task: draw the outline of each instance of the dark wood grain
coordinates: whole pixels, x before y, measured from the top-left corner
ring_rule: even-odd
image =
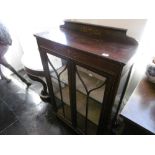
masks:
[[[44,55],[50,54],[66,60],[68,63],[68,69],[69,91],[71,101],[70,103],[71,111],[71,115],[72,125],[69,123],[67,124],[79,132],[79,128],[76,126],[78,113],[76,111],[77,102],[76,101],[76,83],[74,67],[76,64],[98,74],[106,78],[107,80],[102,104],[101,111],[96,129],[93,134],[109,134],[112,129],[112,112],[113,106],[115,102],[115,98],[118,93],[118,90],[120,82],[123,79],[122,83],[128,83],[129,78],[122,78],[125,73],[129,74],[129,71],[134,61],[134,57],[136,52],[137,45],[138,45],[136,41],[130,37],[126,36],[126,30],[108,27],[104,27],[87,24],[67,22],[66,21],[64,25],[50,31],[41,33],[35,35],[38,44],[43,66],[44,66],[46,80],[48,84],[48,87],[50,95],[53,99],[52,85],[47,68],[47,62],[45,62]],[[123,85],[121,92],[124,94],[125,89]]]
[[[133,39],[130,38],[125,35],[127,34],[122,35],[120,40],[120,35],[118,35],[114,37],[110,34],[116,33],[114,32],[118,30],[112,29],[109,33],[109,37],[105,37],[98,39],[94,37],[90,37],[84,34],[77,31],[75,31],[63,28],[57,28],[59,29],[54,29],[47,32],[40,33],[36,35],[36,36],[50,41],[67,47],[71,47],[71,48],[80,50],[89,54],[97,55],[104,58],[105,56],[101,54],[107,54],[106,59],[108,59],[124,64],[125,66],[135,53],[136,48],[137,46],[137,42]],[[132,43],[131,41],[132,39]]]
[[[145,76],[143,79],[135,90],[130,99],[126,105],[121,113],[121,115],[130,121],[131,121],[140,126],[155,134],[155,84],[152,83],[147,80]]]

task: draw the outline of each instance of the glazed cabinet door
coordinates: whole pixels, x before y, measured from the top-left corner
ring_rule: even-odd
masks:
[[[76,101],[77,121],[77,127],[82,133],[87,134],[97,134],[101,112],[102,108],[105,91],[106,81],[106,77],[100,75],[90,70],[85,68],[78,65],[77,64],[75,68],[76,76]]]
[[[108,77],[99,74],[93,70],[93,71],[88,67],[83,67],[79,64],[76,63],[70,59],[64,57],[58,56],[54,56],[47,53],[48,51],[40,52],[43,64],[46,80],[48,86],[49,94],[51,98],[51,102],[56,112],[57,116],[80,134],[98,134],[100,130],[104,130],[103,127],[105,125],[104,123],[108,122],[110,114],[111,105],[112,101],[113,93],[112,95],[114,83],[113,80]],[[51,57],[56,58],[51,60]]]

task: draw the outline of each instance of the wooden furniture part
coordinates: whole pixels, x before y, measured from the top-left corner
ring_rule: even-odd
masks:
[[[126,36],[126,29],[122,29],[107,27],[72,22],[70,21],[65,21],[65,24],[48,32],[39,33],[35,35],[37,41],[42,62],[50,96],[51,98],[51,103],[55,110],[57,116],[66,123],[78,133],[81,134],[110,134],[117,117],[125,91],[131,71],[137,46],[137,42],[133,39]],[[54,64],[49,59],[47,53],[55,56],[61,58],[63,66],[58,69],[55,69]],[[54,74],[50,74],[48,64],[54,69]]]
[[[148,81],[146,77],[144,77],[139,84],[132,95],[127,103],[123,109],[121,113],[121,115],[125,120],[126,123],[132,123],[132,124],[137,126],[137,129],[145,129],[143,130],[144,132],[142,133],[151,134],[155,134],[155,84],[152,83]],[[145,132],[146,131],[148,132]],[[138,135],[138,132],[137,133]]]
[[[12,71],[20,80],[24,82],[27,86],[28,87],[32,84],[30,83],[19,74],[18,73],[6,60],[4,56],[7,52],[9,48],[10,45],[11,47],[12,43],[12,39],[8,31],[5,26],[1,23],[0,24],[0,74],[1,78],[7,80],[8,82],[11,80],[6,78],[8,77],[4,77],[6,76],[2,73],[1,66],[2,65]]]
[[[35,62],[34,64],[34,59],[30,59],[30,56],[31,55],[23,55],[22,59],[21,60],[22,63],[24,67],[24,69],[27,75],[31,80],[39,82],[42,86],[43,88],[40,93],[40,97],[43,101],[48,102],[49,102],[49,94],[48,94],[46,82],[44,80],[44,72],[40,58],[39,54],[38,52],[34,52],[31,56],[33,58],[35,58]],[[50,60],[51,61],[57,65],[58,66],[55,66],[57,70],[61,65],[61,61],[59,60],[54,56],[51,55],[49,56]],[[54,70],[50,67],[49,66],[50,70],[50,73],[54,72],[52,71]]]
[[[6,53],[9,47],[9,45],[6,45],[0,44],[0,74],[1,78],[7,80],[7,82],[11,82],[9,81],[11,80],[6,77],[5,76],[2,72],[1,67],[2,66],[6,67],[7,68],[13,72],[19,79],[27,85],[27,88],[32,84],[30,83],[24,78],[19,74],[18,73],[6,60],[4,56]]]

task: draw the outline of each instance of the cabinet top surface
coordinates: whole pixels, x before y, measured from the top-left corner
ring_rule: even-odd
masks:
[[[113,60],[120,63],[127,64],[128,61],[132,58],[135,53],[137,47],[137,43],[134,39],[130,38],[125,35],[123,38],[117,35],[113,36],[111,32],[107,35],[107,33],[104,38],[104,33],[102,33],[102,37],[94,37],[93,35],[89,35],[91,30],[93,30],[88,27],[84,27],[83,29],[85,28],[84,33],[79,31],[74,30],[63,27],[59,27],[46,32],[44,32],[36,34],[36,38],[41,38],[50,41],[54,43],[58,43],[58,44],[85,52],[93,54],[109,59]],[[95,31],[96,34],[100,34],[100,31]]]
[[[147,80],[145,76],[143,79],[137,87],[127,103],[123,109],[121,113],[122,116],[141,126],[149,131],[150,131],[153,133],[155,133],[155,84],[152,83]]]

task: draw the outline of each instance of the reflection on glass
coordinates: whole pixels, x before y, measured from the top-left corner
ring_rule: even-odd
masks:
[[[104,94],[106,78],[95,73],[91,71],[78,66],[76,68],[76,84],[77,108],[77,122],[78,128],[80,128],[84,133],[89,134],[95,134],[99,120],[101,110],[101,106]]]
[[[99,121],[101,110],[104,95],[106,80],[106,78],[89,70],[86,69],[79,66],[75,66],[76,80],[76,95],[77,125],[77,129],[84,133],[85,134],[96,134],[97,128]],[[67,61],[61,59],[62,63],[58,63],[62,65],[54,65],[49,59],[49,64],[52,70],[51,73],[52,83],[58,110],[58,114],[62,117],[67,121],[71,122],[71,108],[70,103],[68,75],[68,66]]]
[[[59,64],[53,63],[57,61],[50,61],[48,57],[48,60],[49,64],[52,69],[51,74],[52,81],[53,87],[55,98],[57,105],[59,115],[60,115],[66,119],[70,121],[71,119],[70,101],[69,96],[68,78],[67,67],[67,61],[64,60],[56,57],[56,58],[61,60],[61,64],[58,60]]]

